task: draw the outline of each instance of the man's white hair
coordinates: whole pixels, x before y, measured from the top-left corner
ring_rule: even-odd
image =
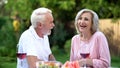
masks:
[[[32,13],[31,18],[31,23],[34,28],[36,27],[38,22],[39,22],[43,23],[45,20],[45,14],[48,13],[52,13],[52,11],[50,9],[42,7],[42,8],[35,9]]]

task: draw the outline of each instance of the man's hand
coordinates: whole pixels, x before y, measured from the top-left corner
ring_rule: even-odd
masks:
[[[53,54],[50,54],[48,58],[50,62],[51,61],[56,61],[55,56],[54,58]]]
[[[36,68],[36,63],[38,60],[36,56],[27,56],[27,60],[28,62],[29,68]]]

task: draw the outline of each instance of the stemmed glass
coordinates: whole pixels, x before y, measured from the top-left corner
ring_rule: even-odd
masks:
[[[80,56],[85,59],[85,63],[83,67],[86,68],[87,67],[86,62],[86,58],[88,58],[90,54],[90,52],[88,46],[89,45],[85,45],[81,48],[80,52]]]
[[[22,64],[24,58],[26,57],[26,53],[17,53],[17,57],[19,58],[21,62],[21,66],[23,66],[23,62]]]
[[[20,53],[18,49],[19,45],[17,45],[17,48],[18,52],[16,54],[18,59],[20,59],[21,68],[23,65],[23,60],[26,56],[26,53],[24,53],[23,50],[20,50]]]

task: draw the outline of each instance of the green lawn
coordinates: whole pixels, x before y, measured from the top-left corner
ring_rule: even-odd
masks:
[[[119,67],[120,68],[120,57],[118,57],[112,56],[111,62],[111,66],[114,67]]]
[[[7,60],[4,61],[5,56],[2,60],[2,57],[0,57],[0,68],[16,68],[16,61],[5,61]],[[69,61],[69,55],[67,53],[59,52],[61,51],[57,52],[57,54],[55,54],[56,60],[61,62],[64,63],[67,61]],[[120,58],[118,57],[112,57],[111,62],[112,60],[111,65],[113,67],[120,67]],[[8,57],[5,58],[8,59]]]
[[[0,68],[16,68],[16,62],[3,62],[1,63],[0,61],[1,65],[0,63]]]
[[[59,53],[57,54],[55,54],[56,59],[61,62],[64,63],[66,62],[64,61],[69,61],[69,55],[65,53],[66,54]],[[111,66],[114,67],[119,67],[120,68],[120,58],[116,56],[115,58],[115,56],[113,57],[112,55],[111,60]]]
[[[69,41],[65,44],[66,46],[65,47],[65,51],[61,50],[57,50],[59,49],[56,47],[52,48],[53,53],[55,56],[57,61],[59,61],[63,63],[63,64],[67,61],[69,61],[70,49],[70,45],[69,47],[70,41]],[[0,68],[16,68],[16,58],[4,57],[0,57]],[[111,66],[114,67],[119,67],[120,68],[120,58],[116,56],[112,56],[111,59]]]
[[[0,68],[16,68],[16,58],[4,57],[0,57]]]

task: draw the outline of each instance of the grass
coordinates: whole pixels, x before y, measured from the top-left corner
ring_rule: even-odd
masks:
[[[57,53],[59,54],[55,54],[56,59],[61,62],[64,63],[67,61],[69,61],[69,55],[65,53]],[[111,67],[117,67],[118,68],[119,67],[120,68],[120,58],[116,56],[112,56],[111,59]]]
[[[65,53],[61,51],[56,51],[54,54],[56,58],[56,60],[61,62],[64,63],[67,61],[69,61],[69,54],[67,53]],[[0,68],[16,68],[16,61],[7,61],[4,59],[5,57],[4,58],[0,57]],[[113,56],[112,57],[111,62],[112,60],[111,65],[113,67],[120,67],[120,58],[116,56],[117,57]],[[8,59],[8,57],[5,58]],[[10,58],[9,57],[9,59],[10,59]]]
[[[112,60],[111,65],[113,67],[120,67],[120,58],[116,56],[112,56],[111,62]]]
[[[0,57],[0,68],[16,68],[16,58],[6,57]]]
[[[58,50],[58,47],[53,47],[52,50],[53,53],[56,58],[56,60],[62,62],[63,64],[67,61],[69,61],[70,53],[70,47],[69,43],[70,45],[70,40],[66,42],[65,46],[65,50]],[[16,68],[16,58],[4,57],[0,57],[0,68]],[[111,56],[111,66],[114,67],[118,67],[116,68],[120,67],[120,58],[117,56]]]
[[[0,64],[0,68],[16,68],[16,62],[2,62],[4,63]]]
[[[55,56],[58,62],[59,60],[60,62],[65,63],[67,61],[69,61],[70,55],[70,40],[68,40],[65,45],[65,52],[63,51],[58,50],[57,47],[52,48],[53,52],[53,53]],[[117,56],[111,56],[111,67],[117,67],[118,68],[119,67],[120,68],[120,58]]]

